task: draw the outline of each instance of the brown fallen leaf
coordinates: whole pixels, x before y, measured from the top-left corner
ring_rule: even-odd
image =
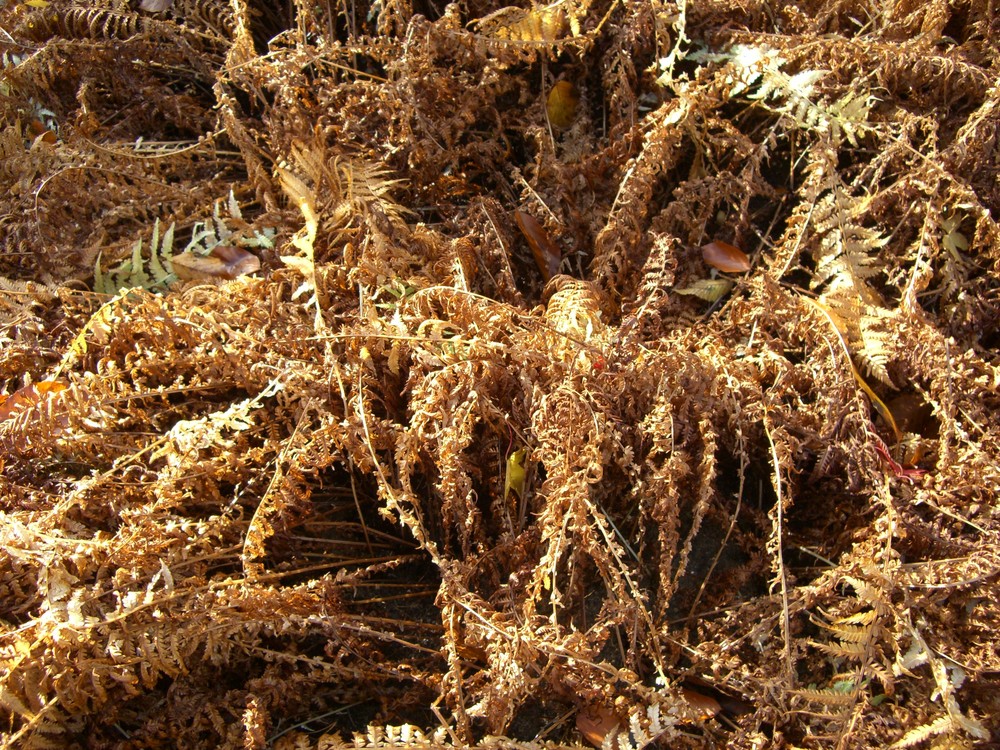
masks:
[[[587,742],[598,748],[602,747],[605,739],[610,734],[616,737],[624,728],[623,724],[613,711],[601,705],[591,705],[578,712],[576,718],[577,728]]]
[[[690,675],[685,678],[682,688],[686,699],[693,705],[699,704],[699,699],[692,699],[693,694],[709,700],[704,705],[710,710],[716,708],[715,713],[723,713],[731,717],[754,712],[754,706],[742,698],[731,695],[721,691],[714,684],[696,676]]]
[[[212,279],[234,279],[240,276],[254,273],[260,269],[260,261],[258,257],[240,248],[228,245],[219,245],[212,249],[211,253],[205,256],[197,255],[189,251],[178,254],[172,258],[173,269],[178,278],[186,281]]]
[[[901,432],[917,433],[925,437],[936,436],[938,431],[938,424],[934,416],[933,407],[918,393],[901,393],[886,402],[886,407],[893,416]]]
[[[695,713],[698,720],[706,720],[718,714],[721,710],[721,704],[714,698],[686,687],[682,687],[681,692],[688,705]]]
[[[29,122],[28,129],[35,139],[41,138],[42,141],[48,144],[53,144],[57,142],[57,136],[52,130],[48,129],[44,123],[40,120],[35,119]]]
[[[740,273],[749,271],[751,267],[749,257],[740,249],[726,242],[717,240],[707,244],[702,247],[703,258],[707,264],[723,272]]]
[[[536,263],[546,282],[558,273],[561,261],[561,251],[552,241],[540,223],[533,216],[517,209],[515,213],[515,221],[527,240]]]

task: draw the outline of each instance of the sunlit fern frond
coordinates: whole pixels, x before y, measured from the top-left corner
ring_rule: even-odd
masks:
[[[852,146],[857,147],[859,138],[872,130],[869,118],[871,107],[875,100],[869,92],[852,90],[832,99],[822,91],[818,85],[827,75],[828,71],[808,68],[791,74],[783,69],[789,62],[778,50],[762,45],[736,45],[724,53],[697,53],[689,57],[698,61],[730,61],[733,67],[730,96],[741,95],[776,113],[784,116],[797,128],[816,133],[826,133],[836,145],[845,140]]]
[[[172,265],[174,225],[170,225],[161,238],[158,218],[154,226],[149,248],[148,258],[144,256],[142,239],[137,239],[130,257],[106,272],[101,269],[101,254],[97,257],[94,270],[94,290],[100,294],[115,295],[122,290],[136,287],[152,291],[161,291],[169,286],[176,279]]]
[[[340,154],[329,154],[325,148],[319,145],[296,142],[291,149],[291,162],[317,191],[316,199],[318,207],[326,218],[330,219],[336,227],[346,227],[358,216],[376,213],[387,218],[393,224],[401,224],[409,212],[389,196],[393,190],[406,182],[402,179],[393,178],[390,171],[383,165]]]

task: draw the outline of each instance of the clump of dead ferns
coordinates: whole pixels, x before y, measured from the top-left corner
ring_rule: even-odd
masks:
[[[982,592],[997,581],[997,265],[999,253],[994,19],[985,9],[814,3],[808,10],[612,0],[527,6],[289,3],[277,11],[260,3],[171,2],[5,5],[1,140],[5,245],[0,254],[2,552],[0,562],[0,729],[5,745],[42,748],[90,740],[109,747],[581,747],[711,746],[902,747],[983,740],[995,732],[998,604]]]

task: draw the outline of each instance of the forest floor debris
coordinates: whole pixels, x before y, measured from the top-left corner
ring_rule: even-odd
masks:
[[[1000,504],[1000,229],[1000,17],[990,2],[558,0],[548,5],[381,0],[63,2],[32,0],[0,7],[0,237],[0,536],[0,745],[13,748],[318,748],[973,747],[1000,733]]]

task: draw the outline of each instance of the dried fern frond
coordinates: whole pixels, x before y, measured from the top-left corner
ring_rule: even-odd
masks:
[[[472,21],[470,25],[480,33],[504,40],[520,42],[535,42],[550,43],[559,41],[569,27],[566,9],[576,4],[567,0],[558,0],[548,5],[527,9],[512,7],[502,8],[486,16]],[[572,20],[576,25],[576,34],[580,33],[578,22],[573,16]]]
[[[823,291],[818,301],[828,313],[841,334],[871,373],[890,386],[887,343],[891,333],[892,314],[871,282],[885,268],[879,253],[889,241],[880,232],[860,225],[855,217],[865,212],[866,202],[849,197],[844,186],[834,177],[835,152],[827,140],[814,152],[806,187],[809,198],[806,232],[814,233],[810,253],[814,266],[812,288]]]
[[[0,332],[5,336],[9,335],[13,326],[23,323],[27,319],[33,316],[31,311],[35,308],[41,308],[54,302],[57,298],[56,289],[36,282],[26,281],[0,276]]]
[[[321,205],[330,212],[330,218],[335,226],[343,228],[358,216],[375,213],[383,215],[393,224],[402,224],[408,211],[390,198],[391,192],[406,181],[391,177],[390,172],[385,166],[343,156],[338,154],[330,155],[322,148],[297,141],[292,145],[291,160],[309,179],[314,186],[322,185],[331,192],[324,194]]]
[[[789,62],[778,50],[764,46],[735,45],[724,54],[693,54],[691,58],[700,61],[729,61],[731,66],[729,96],[743,95],[786,117],[798,128],[828,135],[835,145],[846,139],[851,146],[858,147],[858,139],[872,129],[868,118],[875,97],[865,92],[847,92],[838,99],[826,103],[816,86],[827,74],[826,70],[806,69],[790,75],[781,69]]]
[[[37,41],[45,41],[53,37],[58,36],[69,39],[124,40],[157,27],[163,28],[163,26],[136,13],[112,10],[104,8],[91,8],[80,6],[69,6],[65,7],[53,5],[35,11],[26,17],[14,32],[19,36]]]
[[[988,679],[1000,669],[1000,605],[987,593],[997,577],[1000,398],[997,394],[1000,90],[996,86],[998,20],[988,3],[753,3],[658,0],[255,2],[244,0],[34,0],[0,3],[0,29],[11,29],[0,63],[0,378],[9,398],[0,405],[0,742],[13,747],[396,748],[500,750],[805,745],[818,749],[978,741],[996,726]],[[263,274],[216,283],[163,284],[180,262],[259,263]],[[718,237],[751,259],[738,287],[708,279],[703,245]],[[925,450],[904,469],[876,432],[887,427]],[[927,415],[909,425],[883,391],[894,384]],[[530,209],[554,235],[518,235],[514,210]],[[109,298],[80,291],[91,273]]]
[[[827,706],[843,707],[848,706],[852,706],[857,702],[857,698],[850,692],[845,692],[832,688],[828,689],[803,689],[792,691],[792,694],[803,697],[812,702]]]
[[[322,307],[320,297],[323,293],[319,286],[314,255],[314,245],[318,229],[318,221],[316,213],[314,193],[301,179],[288,170],[279,168],[278,174],[283,189],[295,203],[304,217],[305,225],[292,239],[291,244],[298,250],[298,254],[281,256],[283,262],[306,278],[292,293],[292,300],[309,293],[306,306],[315,308],[315,328],[321,332],[325,326],[321,311]]]

